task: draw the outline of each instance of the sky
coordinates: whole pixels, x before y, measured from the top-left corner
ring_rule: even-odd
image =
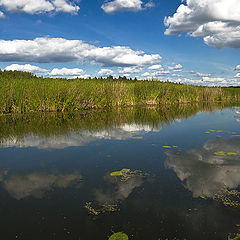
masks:
[[[240,85],[240,0],[188,0],[184,1],[178,0],[0,0],[0,70],[14,70],[29,71],[39,76],[52,77],[64,77],[71,78],[82,77],[86,78],[91,77],[124,76],[132,78],[178,82],[197,85],[222,86]]]

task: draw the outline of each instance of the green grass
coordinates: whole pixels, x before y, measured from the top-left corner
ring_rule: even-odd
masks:
[[[148,105],[168,105],[188,103],[198,103],[203,102],[214,103],[219,102],[223,103],[240,102],[240,89],[236,88],[215,88],[206,87],[192,86],[167,82],[151,81],[142,81],[121,79],[77,79],[73,80],[61,79],[55,79],[36,77],[29,73],[14,71],[0,71],[0,114],[13,113],[38,112],[69,112],[84,109],[94,109],[110,107],[125,106]]]

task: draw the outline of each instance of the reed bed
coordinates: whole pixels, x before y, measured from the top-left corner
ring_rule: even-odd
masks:
[[[236,88],[205,87],[199,86],[193,86],[168,82],[128,80],[122,78],[114,79],[112,77],[105,79],[76,79],[72,80],[66,79],[57,79],[37,77],[30,73],[15,71],[0,71],[0,114],[15,113],[40,112],[70,112],[85,109],[96,109],[122,106],[159,105],[161,106],[188,103],[198,103],[202,102],[215,103],[231,103],[240,101],[240,89]]]

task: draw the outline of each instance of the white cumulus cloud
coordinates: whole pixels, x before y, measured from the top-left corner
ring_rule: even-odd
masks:
[[[0,12],[0,18],[5,18],[5,14],[1,11]]]
[[[150,70],[163,70],[163,69],[162,65],[158,64],[154,65],[153,65],[148,68]]]
[[[240,73],[237,73],[235,76],[235,78],[240,78]]]
[[[8,66],[5,69],[5,70],[10,71],[16,71],[14,70],[19,71],[29,72],[36,73],[44,73],[48,71],[48,70],[40,68],[40,67],[28,64],[22,65],[16,64],[12,64]]]
[[[176,64],[176,65],[172,67],[170,66],[169,65],[168,69],[173,71],[176,72],[182,71],[183,67],[181,64]]]
[[[182,3],[178,8],[176,12],[173,16],[165,17],[164,23],[167,28],[164,34],[169,35],[180,34],[185,32],[189,35],[193,37],[202,37],[204,41],[207,45],[216,47],[217,48],[229,47],[234,48],[240,48],[240,0],[186,0],[186,3]]]
[[[132,67],[126,67],[122,69],[119,70],[119,73],[123,74],[127,74],[138,73],[142,72],[143,68],[142,67],[134,66]]]
[[[60,68],[55,68],[47,75],[54,76],[76,76],[81,75],[85,72],[81,69],[77,68],[68,69],[70,68],[66,68],[58,69]]]
[[[6,11],[11,12],[24,12],[30,14],[39,14],[53,12],[63,12],[75,14],[79,11],[80,7],[71,2],[66,0],[51,0],[53,1],[47,0],[0,0],[0,7]]]
[[[100,76],[105,77],[110,75],[114,75],[114,71],[110,69],[102,69],[98,72],[98,76]]]
[[[118,11],[139,11],[143,9],[142,6],[143,2],[140,0],[115,0],[113,1],[109,1],[103,4],[101,7],[106,13],[112,13]]]
[[[157,63],[161,60],[161,56],[158,54],[146,54],[142,51],[133,51],[130,47],[124,46],[100,47],[85,43],[80,40],[69,40],[62,38],[50,38],[45,37],[41,38],[37,38],[33,40],[0,40],[0,61],[6,62],[10,61],[25,62],[47,63],[74,62],[78,61],[87,62],[94,64],[99,64],[106,67],[113,66],[117,66],[121,67],[126,66],[134,66],[151,65]]]
[[[238,70],[236,71],[240,70],[240,65],[237,65],[235,68],[235,70]]]

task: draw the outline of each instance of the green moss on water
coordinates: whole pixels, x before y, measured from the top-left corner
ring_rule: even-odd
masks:
[[[129,239],[127,235],[126,234],[122,232],[117,232],[119,233],[114,233],[114,234],[110,236],[108,240],[128,240]]]
[[[122,169],[121,171],[117,171],[113,172],[110,173],[110,176],[123,176],[131,172],[131,170],[129,169]]]
[[[238,232],[233,238],[230,236],[229,235],[228,240],[240,240],[240,234]]]
[[[113,177],[120,181],[125,182],[134,177],[141,177],[145,175],[141,172],[143,171],[138,170],[124,169],[123,169],[119,171],[112,172],[109,174],[111,178],[112,177]]]

